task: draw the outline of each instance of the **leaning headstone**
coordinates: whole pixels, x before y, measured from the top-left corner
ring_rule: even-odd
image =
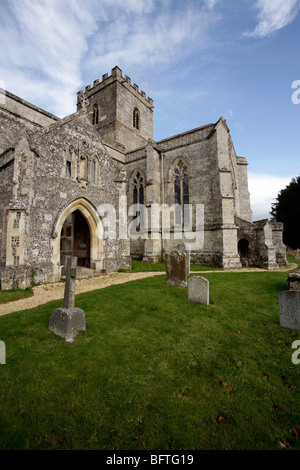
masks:
[[[66,257],[67,265],[62,274],[66,276],[64,296],[63,307],[54,309],[50,317],[49,328],[53,333],[66,339],[67,342],[72,342],[79,331],[86,330],[85,312],[81,309],[75,307],[75,290],[76,276],[80,273],[80,268],[77,268],[77,257]]]
[[[279,293],[278,298],[279,311],[280,319],[280,325],[283,327],[295,330],[300,330],[300,290],[290,290]]]
[[[180,252],[181,253],[185,253],[186,255],[186,260],[187,276],[191,275],[190,274],[190,270],[191,254],[190,250],[187,249],[185,243],[181,242],[176,242],[176,246],[175,246],[171,249],[169,249],[169,251],[176,250]]]
[[[188,284],[188,300],[192,301],[193,302],[200,303],[205,305],[209,305],[209,281],[206,279],[200,276],[194,276],[189,279]]]
[[[298,249],[295,254],[295,260],[300,260],[300,252]]]
[[[176,285],[184,287],[188,286],[187,285],[187,261],[185,253],[181,253],[177,250],[174,250],[165,254],[166,269],[166,273],[167,283],[172,285]]]

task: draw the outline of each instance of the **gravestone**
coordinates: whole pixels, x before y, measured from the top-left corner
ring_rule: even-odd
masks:
[[[165,254],[166,269],[166,273],[167,283],[172,285],[176,285],[184,287],[187,287],[187,258],[185,253],[182,253],[177,250],[174,250]]]
[[[185,243],[181,242],[178,242],[176,239],[176,245],[172,246],[171,246],[166,250],[165,254],[166,256],[166,253],[170,253],[175,250],[179,251],[179,253],[185,253],[186,255],[186,260],[187,276],[191,275],[190,274],[191,253],[188,249],[187,250]]]
[[[6,346],[4,342],[2,341],[0,341],[0,364],[6,364]]]
[[[300,290],[300,270],[298,270],[288,274],[288,284],[289,290]]]
[[[188,300],[192,301],[193,302],[200,303],[205,305],[209,305],[209,281],[206,279],[200,276],[194,276],[189,279],[188,284]]]
[[[75,307],[75,292],[76,276],[80,273],[81,269],[77,267],[77,257],[72,257],[66,256],[67,265],[63,270],[62,274],[66,276],[64,296],[63,307],[54,309],[50,317],[49,328],[53,333],[66,339],[67,342],[72,342],[79,331],[86,330],[85,312],[81,309]]]
[[[279,293],[278,297],[278,301],[280,318],[280,326],[291,329],[300,330],[300,290],[290,290]]]

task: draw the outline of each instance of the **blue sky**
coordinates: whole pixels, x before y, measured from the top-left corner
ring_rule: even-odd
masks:
[[[300,36],[300,0],[0,0],[0,86],[37,105],[61,117],[71,114],[76,108],[76,93],[117,65],[154,101],[154,139],[158,140],[216,121],[222,116],[227,120],[237,154],[248,159],[249,182],[254,220],[268,217],[271,203],[292,178],[300,173],[300,144],[299,140],[300,104],[292,103],[292,84],[300,78],[299,44]]]

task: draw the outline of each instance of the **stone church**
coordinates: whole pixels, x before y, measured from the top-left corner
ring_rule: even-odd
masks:
[[[285,247],[282,242],[282,225],[265,220],[253,222],[247,180],[247,161],[236,154],[226,122],[223,118],[213,123],[155,142],[153,138],[153,101],[127,76],[123,77],[119,66],[77,94],[77,112],[62,119],[0,88],[0,267],[1,289],[25,288],[34,283],[54,282],[59,280],[66,255],[77,256],[79,266],[98,272],[107,273],[130,268],[132,257],[153,263],[163,258],[164,252],[174,248],[185,249],[191,235],[201,230],[201,243],[188,247],[191,262],[212,265],[228,269],[235,269],[245,266],[257,266],[273,269],[286,262]],[[114,223],[107,224],[107,214],[113,207]],[[201,224],[197,222],[196,205],[202,208]],[[153,206],[160,208],[155,222],[151,215]],[[183,232],[182,227],[184,223],[188,224],[190,232]],[[114,226],[116,236],[108,236]]]

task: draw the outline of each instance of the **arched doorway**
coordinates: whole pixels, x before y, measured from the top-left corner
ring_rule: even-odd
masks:
[[[87,221],[83,215],[79,210],[74,210],[66,219],[61,230],[60,243],[60,261],[62,265],[65,265],[65,256],[76,256],[78,259],[78,266],[90,268],[90,230]]]
[[[238,252],[242,266],[248,266],[249,264],[249,241],[245,238],[243,238],[239,240],[238,245]]]
[[[61,271],[61,266],[64,265],[61,261],[61,248],[72,254],[74,253],[72,246],[72,227],[76,229],[80,223],[74,225],[73,220],[69,216],[78,211],[83,218],[88,227],[90,239],[89,250],[89,256],[82,256],[89,260],[90,268],[99,272],[105,269],[104,261],[105,257],[104,247],[105,245],[103,225],[97,210],[86,198],[80,198],[73,201],[65,207],[57,217],[53,225],[51,240],[51,248],[52,254],[51,258],[53,266],[53,278],[55,281],[60,279]],[[61,243],[61,237],[62,235],[68,238],[70,243],[65,242],[63,247]],[[70,222],[65,225],[66,221]]]

